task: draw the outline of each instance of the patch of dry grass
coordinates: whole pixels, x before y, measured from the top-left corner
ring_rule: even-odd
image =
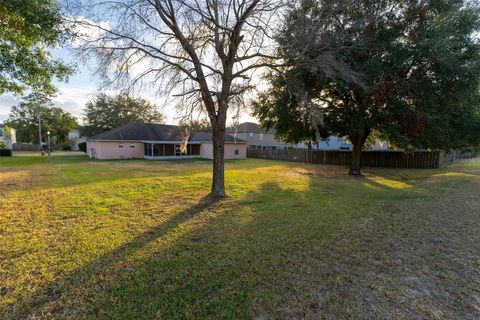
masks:
[[[364,178],[348,177],[345,168],[259,160],[232,161],[227,163],[226,177],[229,197],[216,203],[202,197],[209,192],[211,163],[207,161],[156,162],[146,161],[92,161],[82,157],[15,157],[8,160],[0,159],[0,318],[13,319],[59,318],[163,319],[176,318],[255,318],[264,319],[287,318],[404,318],[473,319],[479,317],[479,292],[480,162],[463,162],[442,170],[408,170],[366,169]]]

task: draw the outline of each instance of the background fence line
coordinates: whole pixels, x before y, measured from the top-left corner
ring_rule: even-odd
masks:
[[[40,150],[40,146],[37,144],[17,143],[16,143],[12,145],[12,150],[15,151],[38,151]],[[57,144],[53,144],[53,143],[50,145],[52,150],[61,150],[62,146],[63,145]]]
[[[449,153],[445,153],[441,151],[418,151],[409,153],[398,151],[366,151],[362,152],[362,166],[373,167],[406,168],[421,168],[425,169],[440,168],[460,159],[470,158],[475,156],[476,152],[469,150],[463,150],[461,151],[453,151]],[[348,166],[351,162],[352,152],[348,150],[311,150],[311,156],[309,156],[309,150],[284,150],[257,149],[247,148],[247,157],[255,158],[281,160],[322,164],[341,165]]]

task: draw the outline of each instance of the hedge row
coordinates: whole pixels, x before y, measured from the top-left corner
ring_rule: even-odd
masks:
[[[85,153],[86,153],[86,142],[82,142],[78,144],[79,150]]]
[[[0,149],[0,157],[3,156],[8,157],[12,156],[12,150],[8,149]]]

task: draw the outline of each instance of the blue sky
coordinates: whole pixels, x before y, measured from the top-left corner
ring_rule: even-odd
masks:
[[[54,105],[61,108],[79,118],[81,118],[82,111],[87,101],[92,100],[99,91],[98,90],[101,84],[95,77],[92,70],[86,66],[79,63],[76,71],[67,83],[55,83],[58,89],[57,95],[53,100]],[[174,108],[170,105],[165,105],[165,97],[157,96],[149,92],[144,92],[141,96],[156,104],[159,108],[167,117],[167,123],[174,124],[178,122],[178,116]],[[10,94],[0,95],[0,122],[5,121],[8,117],[9,112],[11,107],[17,104],[21,101],[21,97],[16,97]],[[67,48],[58,48],[52,50],[52,54],[55,59],[60,59],[67,63],[76,63],[76,58],[72,52]],[[245,112],[241,118],[241,121],[250,121],[255,120]]]
[[[68,83],[63,83],[55,82],[58,89],[58,95],[53,99],[54,105],[60,107],[78,117],[80,116],[85,103],[85,102],[94,97],[97,90],[98,84],[87,69],[83,66],[79,66],[74,75],[69,79]],[[10,94],[5,94],[0,96],[0,121],[4,121],[8,116],[9,111],[12,106],[17,104],[21,101],[21,97],[17,97]],[[75,62],[75,58],[67,48],[60,48],[52,50],[52,54],[55,59],[60,59],[67,63]]]

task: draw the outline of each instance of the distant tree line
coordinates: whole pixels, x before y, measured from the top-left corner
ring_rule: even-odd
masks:
[[[79,125],[76,117],[58,107],[54,107],[50,97],[45,95],[33,93],[24,97],[22,102],[12,107],[6,124],[17,131],[17,141],[23,143],[36,143],[45,142],[47,133],[49,131],[53,142],[60,144],[68,143],[68,132],[79,127],[81,135],[88,137],[132,122],[153,123],[163,123],[165,118],[155,105],[144,99],[136,99],[124,93],[114,96],[108,96],[102,93],[86,104],[83,117],[83,125]],[[206,126],[204,122],[191,122],[192,127]]]
[[[53,143],[64,144],[68,142],[68,135],[69,131],[78,127],[77,119],[69,113],[58,107],[53,106],[50,98],[44,95],[38,94],[31,94],[23,98],[24,99],[17,105],[12,107],[8,118],[6,124],[16,130],[17,143],[38,143],[47,141],[47,132],[49,132]]]
[[[115,96],[109,96],[105,94],[100,94],[93,100],[87,103],[83,115],[83,124],[80,131],[83,136],[92,136],[102,132],[134,122],[149,123],[163,123],[165,119],[164,115],[159,111],[157,106],[144,99],[137,99],[132,97],[125,93],[122,93]]]

